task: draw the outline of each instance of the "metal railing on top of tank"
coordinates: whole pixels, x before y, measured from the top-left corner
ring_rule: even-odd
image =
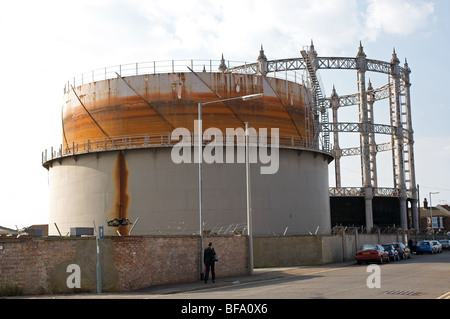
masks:
[[[172,147],[181,142],[177,139],[172,138],[172,133],[167,133],[163,134],[155,134],[122,136],[106,138],[89,139],[82,141],[75,141],[46,149],[42,153],[42,164],[52,160],[68,156],[93,152],[99,152],[111,150],[133,149],[163,147]],[[278,136],[278,145],[272,145],[270,137],[259,134],[251,135],[249,142],[251,146],[262,145],[267,145],[267,147],[276,147],[301,149],[324,152],[331,155],[331,153],[324,151],[321,142],[304,139],[297,136]],[[241,135],[237,134],[222,134],[223,144],[216,144],[225,146],[230,145],[241,146],[245,146],[245,138],[243,134]],[[196,145],[198,138],[193,132],[190,132],[191,145]],[[203,145],[207,145],[212,142],[204,137]]]
[[[195,72],[219,72],[220,60],[194,60],[170,60],[143,62],[125,64],[98,69],[83,73],[74,77],[67,82],[64,89],[65,94],[73,87],[78,87],[87,84],[105,80],[117,78],[117,75],[124,77],[131,76],[170,73],[183,73],[190,72],[189,68]],[[267,76],[288,80],[300,84],[304,84],[305,78],[302,73],[294,71],[283,71],[281,72],[271,72]],[[252,64],[252,63],[236,61],[226,61],[225,63],[228,69],[237,66]]]

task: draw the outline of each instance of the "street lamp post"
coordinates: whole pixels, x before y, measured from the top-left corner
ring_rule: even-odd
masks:
[[[430,216],[431,228],[433,239],[433,240],[435,239],[434,232],[433,222],[432,207],[432,199],[431,195],[434,194],[439,194],[439,192],[431,192],[429,193],[430,203]]]
[[[200,259],[200,278],[203,279],[203,262],[204,256],[203,233],[203,216],[202,179],[202,141],[202,107],[205,105],[222,102],[225,102],[233,100],[240,100],[247,101],[263,97],[262,93],[258,94],[255,94],[232,98],[212,101],[202,103],[198,103],[198,157],[199,169],[198,173],[199,181],[199,221],[200,243],[201,248]],[[250,260],[252,261],[253,256],[250,256]],[[247,203],[247,210],[249,207]],[[249,223],[249,219],[247,222]],[[250,239],[250,232],[249,237]],[[248,201],[248,195],[247,198]]]
[[[251,200],[251,194],[250,173],[250,169],[249,146],[249,129],[248,122],[245,122],[245,152],[246,174],[246,184],[247,206],[247,225],[248,235],[249,257],[249,271],[250,275],[253,275],[253,240],[252,223]]]

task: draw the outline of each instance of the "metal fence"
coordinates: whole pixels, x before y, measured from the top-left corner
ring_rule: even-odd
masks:
[[[195,72],[221,72],[219,68],[222,62],[221,60],[170,60],[143,62],[124,64],[97,69],[80,74],[67,81],[64,92],[69,91],[71,87],[78,87],[87,84],[105,80],[117,78],[118,75],[122,77],[142,75],[158,74],[183,73],[194,71]],[[266,76],[283,79],[300,84],[307,83],[307,77],[304,76],[303,72],[299,72],[294,70],[279,71],[281,72],[273,71]],[[244,66],[250,63],[239,61],[226,61],[225,63],[231,73],[241,74],[241,72],[235,71],[231,68],[238,66]]]
[[[337,197],[360,197],[365,195],[363,187],[343,187],[337,188],[332,186],[329,191],[330,196]],[[380,197],[400,197],[401,194],[400,189],[396,188],[381,187],[373,188],[373,195]],[[406,190],[406,194],[408,198],[413,198],[413,190]]]
[[[75,141],[47,149],[42,152],[42,164],[55,159],[73,155],[114,150],[134,149],[164,147],[173,147],[179,143],[178,138],[174,139],[171,133],[163,133],[159,134],[153,134],[125,136],[98,139],[90,139],[82,141]],[[249,145],[253,147],[258,146],[276,147],[300,149],[323,152],[331,156],[331,153],[323,150],[320,140],[315,142],[309,141],[297,136],[278,136],[277,143],[273,144],[271,138],[267,136],[255,134],[250,136]],[[223,144],[215,141],[210,142],[203,140],[203,146],[212,143],[216,146],[225,146],[230,145],[245,147],[245,134],[237,134],[222,134],[222,138]],[[190,140],[187,145],[193,146],[197,145],[198,137],[192,131],[190,134]]]

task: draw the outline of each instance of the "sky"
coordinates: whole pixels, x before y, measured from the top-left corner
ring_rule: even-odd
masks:
[[[411,70],[412,118],[415,141],[416,179],[419,188],[421,201],[433,191],[432,205],[450,203],[450,136],[448,122],[450,115],[447,94],[448,71],[445,66],[450,46],[450,0],[276,0],[179,1],[133,0],[80,0],[76,1],[56,0],[7,0],[0,2],[0,106],[1,110],[0,123],[1,148],[0,165],[2,169],[0,188],[0,225],[12,228],[48,223],[48,171],[40,165],[43,150],[62,143],[61,115],[64,87],[68,80],[82,73],[110,66],[137,62],[190,59],[199,60],[219,60],[223,53],[226,60],[255,62],[262,44],[269,60],[300,57],[300,51],[313,40],[319,56],[356,57],[360,40],[368,59],[390,61],[394,48],[402,64],[406,57]],[[339,95],[357,93],[356,73],[352,71],[329,72],[323,69],[321,76],[325,93],[329,96],[334,84]],[[345,159],[342,164],[343,186],[361,186],[359,158]],[[379,186],[392,187],[392,168],[379,165]],[[374,87],[384,85],[386,78],[370,74]],[[391,152],[379,153],[379,162],[390,162]],[[330,169],[330,187],[334,184],[332,163]],[[380,124],[383,119],[381,101],[379,114]],[[349,117],[357,113],[357,109],[347,111]]]

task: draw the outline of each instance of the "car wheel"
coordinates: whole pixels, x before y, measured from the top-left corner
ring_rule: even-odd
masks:
[[[381,255],[378,262],[378,264],[382,264],[383,262],[383,258]]]

